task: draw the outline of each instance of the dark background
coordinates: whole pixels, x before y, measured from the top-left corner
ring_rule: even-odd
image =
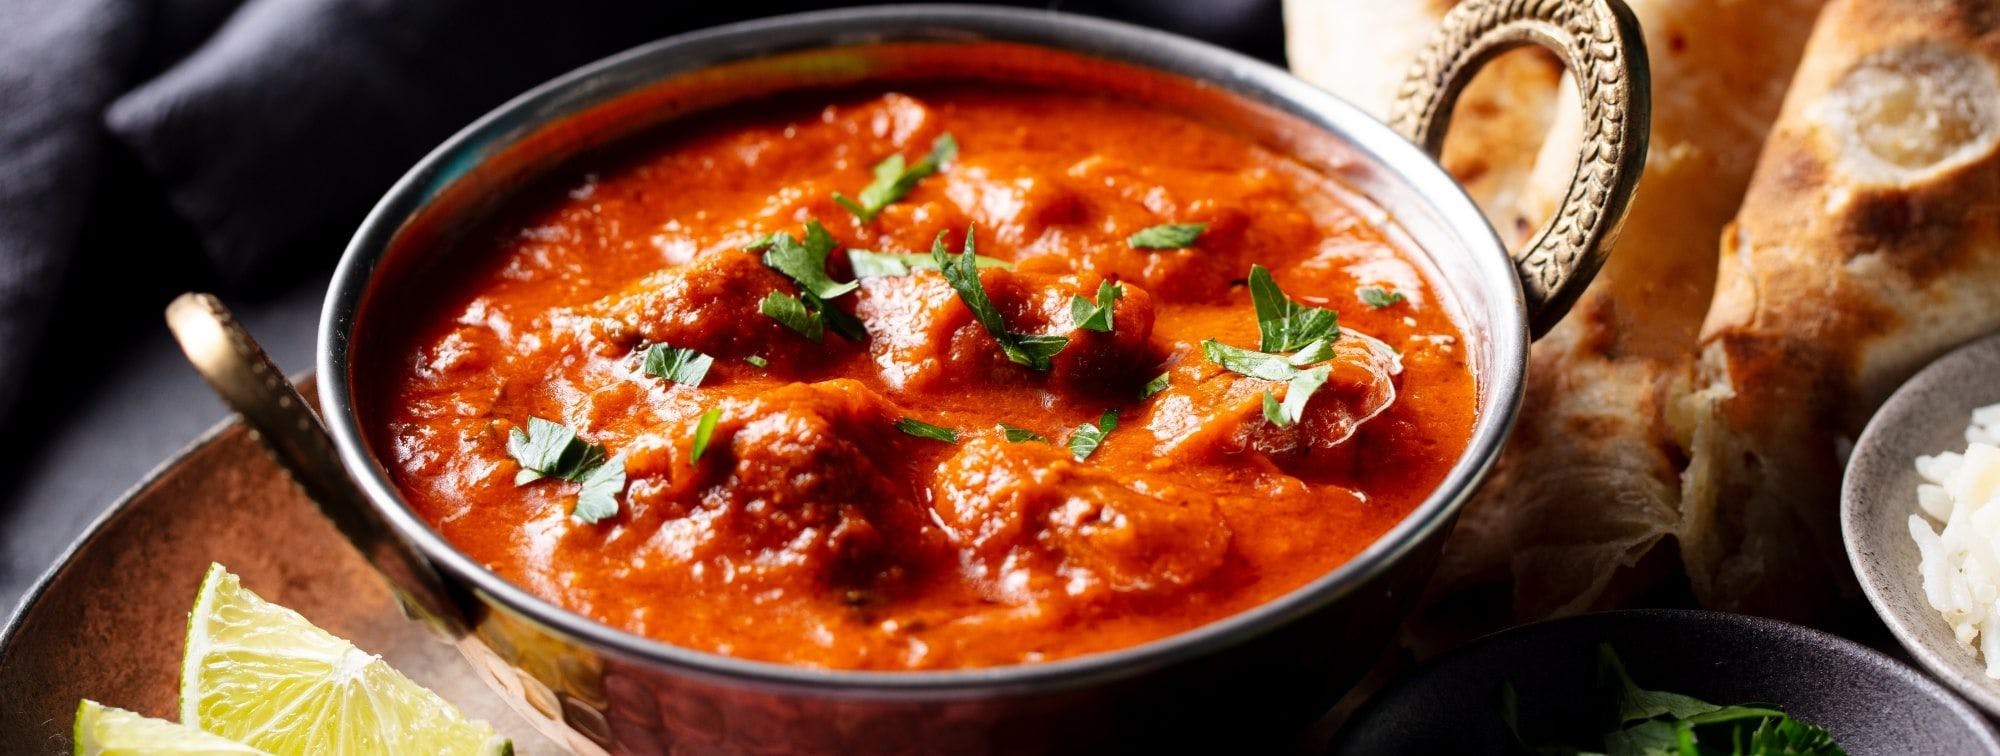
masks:
[[[0,0],[0,538],[0,607],[11,607],[106,507],[226,414],[169,340],[160,315],[167,300],[188,289],[219,291],[287,372],[310,370],[320,297],[346,238],[373,201],[421,154],[481,113],[542,80],[621,49],[673,33],[745,18],[852,3],[735,0],[729,3],[458,0]],[[1018,4],[1118,18],[1196,36],[1282,64],[1279,0],[1065,0]]]

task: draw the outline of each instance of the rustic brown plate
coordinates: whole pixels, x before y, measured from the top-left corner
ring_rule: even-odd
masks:
[[[561,752],[507,707],[450,645],[404,617],[383,583],[237,421],[219,425],[159,467],[100,517],[28,594],[0,637],[0,728],[11,752],[69,753],[73,713],[81,697],[155,716],[177,719],[177,678],[189,609],[208,563],[219,562],[241,576],[245,585],[267,599],[295,609],[315,623],[373,653],[457,705],[465,714],[491,722],[523,755]]]

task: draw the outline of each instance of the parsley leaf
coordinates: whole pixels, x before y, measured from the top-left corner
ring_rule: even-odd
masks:
[[[521,467],[514,482],[518,487],[548,476],[574,482],[581,480],[590,470],[604,459],[605,452],[602,446],[587,443],[576,437],[575,431],[562,424],[532,416],[527,420],[525,429],[517,426],[511,430],[506,449]]]
[[[767,234],[751,244],[747,249],[751,251],[764,250],[763,261],[767,266],[782,273],[794,281],[801,289],[823,300],[829,300],[848,293],[859,287],[858,281],[835,282],[826,271],[825,262],[837,243],[818,220],[809,220],[806,225],[805,238],[803,242],[784,232]]]
[[[1279,426],[1286,426],[1301,419],[1310,398],[1330,378],[1331,366],[1321,365],[1310,369],[1297,372],[1288,382],[1286,397],[1281,407],[1283,422],[1275,421]],[[1268,417],[1268,402],[1265,410]]]
[[[1291,424],[1286,418],[1281,404],[1270,390],[1265,390],[1261,395],[1263,415],[1268,422],[1281,427]]]
[[[804,299],[814,309],[814,313],[825,325],[827,329],[852,341],[858,342],[866,340],[868,335],[864,325],[857,317],[837,308],[813,295],[805,294]]]
[[[1278,288],[1268,271],[1262,265],[1253,265],[1249,274],[1248,283],[1260,331],[1260,349],[1269,352],[1285,352],[1297,350],[1316,340],[1336,338],[1339,333],[1337,312],[1321,308],[1308,307],[1290,299]]]
[[[905,197],[915,186],[919,180],[937,173],[943,165],[956,157],[959,148],[953,136],[946,132],[935,139],[928,154],[914,164],[906,165],[905,158],[899,153],[890,156],[873,167],[873,181],[859,193],[857,200],[836,192],[833,196],[834,201],[864,222],[871,222],[883,208]]]
[[[1331,359],[1335,355],[1330,342],[1323,340],[1316,340],[1297,351],[1286,360],[1294,366],[1303,366]]]
[[[624,456],[621,454],[588,471],[580,481],[581,487],[571,514],[586,523],[594,523],[614,515],[619,511],[618,497],[623,493],[627,480]]]
[[[858,319],[808,292],[803,292],[797,297],[773,290],[760,302],[759,311],[814,342],[824,341],[824,332],[829,329],[853,341],[860,341],[866,338],[865,328]]]
[[[1030,441],[1037,441],[1047,443],[1049,439],[1033,431],[1007,424],[1001,422],[998,426],[1007,441],[1013,443],[1018,443]]]
[[[859,281],[837,282],[825,270],[826,259],[836,244],[830,233],[815,219],[806,223],[806,239],[802,242],[787,233],[780,232],[763,235],[747,247],[750,251],[765,250],[762,262],[791,279],[800,289],[796,297],[773,290],[760,304],[759,311],[816,342],[823,341],[825,330],[831,330],[851,340],[860,341],[867,337],[865,328],[857,318],[828,304],[830,300],[854,291],[859,285]]]
[[[665,379],[671,382],[693,387],[699,387],[714,362],[713,357],[689,348],[677,348],[664,344],[653,344],[645,351],[642,363],[642,370],[645,374]]]
[[[1129,235],[1127,241],[1131,247],[1139,249],[1166,250],[1182,249],[1191,246],[1195,241],[1207,228],[1207,223],[1159,224]]]
[[[1382,309],[1405,301],[1405,296],[1399,292],[1391,292],[1378,287],[1367,287],[1358,290],[1358,296],[1361,301],[1372,309]]]
[[[764,368],[768,366],[768,361],[764,356],[752,354],[743,358],[746,363],[758,368]]]
[[[722,415],[722,409],[718,407],[706,410],[699,419],[691,441],[690,454],[690,461],[699,461],[706,451],[717,423]]]
[[[1288,381],[1297,371],[1284,356],[1248,350],[1209,339],[1202,343],[1203,354],[1212,362],[1232,372],[1259,379],[1274,381]]]
[[[1140,396],[1141,400],[1148,399],[1158,394],[1169,387],[1169,373],[1163,373],[1147,383],[1142,389]]]
[[[1080,296],[1073,296],[1071,303],[1071,317],[1077,329],[1105,332],[1113,332],[1113,311],[1117,300],[1122,298],[1124,294],[1122,286],[1107,280],[1100,283],[1094,303]]]
[[[1311,396],[1330,378],[1331,368],[1326,365],[1300,370],[1297,364],[1322,361],[1331,357],[1330,347],[1319,341],[1290,358],[1278,355],[1244,349],[1211,339],[1203,342],[1203,353],[1212,362],[1232,372],[1258,379],[1288,383],[1285,400],[1281,403],[1268,389],[1263,396],[1263,413],[1267,420],[1278,426],[1288,426],[1301,419]]]
[[[947,282],[975,317],[996,340],[1009,360],[1035,370],[1046,371],[1052,368],[1052,358],[1068,345],[1066,336],[1021,334],[1008,331],[1001,314],[988,296],[979,277],[972,229],[968,228],[961,254],[954,258],[947,254],[946,237],[942,231],[934,242],[931,255]]]
[[[1052,359],[1066,347],[1069,340],[1067,336],[1012,334],[1012,343],[1002,342],[1003,353],[1012,361],[1035,370],[1046,371],[1052,369]]]
[[[894,424],[897,429],[909,435],[947,443],[957,443],[958,433],[952,429],[927,423],[905,416]]]
[[[1117,427],[1118,411],[1113,409],[1105,412],[1095,424],[1086,423],[1073,431],[1066,443],[1074,458],[1081,463],[1095,452],[1108,434]]]
[[[930,254],[904,253],[882,253],[858,249],[849,249],[847,255],[857,278],[892,277],[907,276],[918,270],[938,268],[937,264]],[[1013,263],[995,258],[975,255],[975,263],[979,269],[998,268],[1012,270]]]
[[[581,488],[572,512],[582,521],[591,524],[618,512],[617,497],[622,493],[626,480],[623,455],[606,460],[604,447],[579,440],[573,430],[562,424],[530,416],[525,429],[516,426],[509,434],[508,453],[522,466],[515,479],[517,487],[546,477],[581,483]]]
[[[759,311],[798,333],[815,342],[823,342],[825,325],[799,298],[774,290],[760,302]]]

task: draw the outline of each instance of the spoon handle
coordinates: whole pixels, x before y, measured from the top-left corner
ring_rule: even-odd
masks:
[[[456,601],[429,561],[398,535],[343,468],[331,438],[313,409],[215,296],[189,292],[175,299],[166,310],[167,323],[192,365],[215,392],[242,417],[270,453],[341,532],[388,581],[408,613],[454,640],[465,635],[465,602]]]

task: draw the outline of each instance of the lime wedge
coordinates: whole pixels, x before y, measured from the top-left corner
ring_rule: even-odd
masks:
[[[78,756],[139,756],[145,754],[230,755],[261,754],[265,752],[186,726],[103,705],[85,698],[78,707],[74,727],[74,753]]]
[[[484,722],[466,719],[449,703],[395,671],[385,662],[318,628],[290,609],[268,603],[242,587],[237,577],[218,565],[211,565],[191,612],[180,687],[181,721],[276,754],[511,754],[511,744]]]

